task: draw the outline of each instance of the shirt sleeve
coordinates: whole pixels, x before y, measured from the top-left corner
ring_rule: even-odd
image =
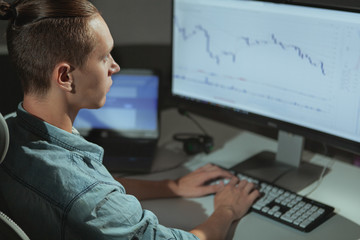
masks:
[[[153,240],[158,240],[162,239],[171,240],[184,239],[189,240],[193,239],[198,240],[196,236],[188,232],[179,229],[169,228],[159,224],[157,217],[150,211],[142,209],[140,202],[133,196],[125,194],[121,189],[113,188],[105,194],[99,194],[98,190],[103,191],[103,188],[96,188],[84,195],[75,202],[67,218],[65,239],[109,240],[116,239],[123,239],[136,240],[140,239]],[[99,195],[104,195],[100,199]]]

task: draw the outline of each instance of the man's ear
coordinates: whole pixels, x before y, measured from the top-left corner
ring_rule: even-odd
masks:
[[[65,63],[60,63],[55,66],[53,73],[53,79],[55,80],[55,84],[63,90],[67,91],[68,92],[74,92],[74,85],[72,77],[70,73],[73,69],[70,64],[63,62]]]

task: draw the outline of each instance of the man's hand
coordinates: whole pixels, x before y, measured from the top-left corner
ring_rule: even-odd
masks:
[[[218,192],[224,187],[223,183],[212,185],[208,185],[205,183],[218,178],[230,178],[235,177],[230,173],[212,164],[208,164],[176,180],[168,180],[156,181],[140,180],[128,178],[117,178],[118,181],[123,184],[128,194],[131,194],[135,196],[140,200],[159,198],[188,197],[198,197]]]
[[[208,164],[176,180],[169,185],[172,190],[177,196],[184,197],[198,197],[218,192],[224,187],[223,183],[212,185],[206,185],[209,181],[220,178],[229,178],[235,177],[227,171],[222,169],[219,167],[212,164]]]
[[[260,195],[259,190],[255,189],[255,185],[244,180],[240,181],[235,177],[230,180],[228,184],[215,195],[214,206],[215,211],[222,208],[231,210],[234,215],[234,220],[239,219],[245,215],[250,207],[254,202]]]
[[[254,189],[254,184],[250,183],[245,180],[239,181],[239,178],[233,177],[228,184],[224,187],[215,195],[214,206],[214,211],[212,215],[202,224],[198,226],[194,229],[190,231],[197,236],[200,240],[219,239],[224,239],[229,229],[232,222],[239,219],[245,215],[250,207],[254,202],[260,195],[259,191],[256,189]]]

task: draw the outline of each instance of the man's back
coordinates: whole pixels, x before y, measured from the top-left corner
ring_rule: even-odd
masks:
[[[103,152],[100,147],[85,141],[83,138],[56,128],[41,121],[19,110],[17,118],[11,118],[7,121],[11,137],[11,142],[7,157],[1,166],[0,175],[0,186],[2,198],[7,201],[0,206],[6,206],[6,212],[31,236],[43,239],[47,236],[52,239],[57,239],[68,234],[75,234],[74,230],[81,227],[81,215],[89,217],[96,206],[108,193],[114,191],[125,192],[121,185],[112,178],[101,162]],[[92,193],[95,189],[97,194]],[[77,216],[73,215],[75,210]]]

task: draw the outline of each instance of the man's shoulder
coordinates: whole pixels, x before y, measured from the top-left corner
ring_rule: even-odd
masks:
[[[10,146],[4,161],[0,166],[3,170],[0,174],[7,175],[8,183],[13,182],[22,186],[23,191],[30,191],[59,206],[65,205],[78,195],[85,189],[90,188],[99,181],[104,181],[105,175],[110,182],[111,176],[99,161],[92,160],[91,155],[76,149],[71,150],[55,142],[48,141],[35,133],[18,126],[16,122],[16,118],[9,120]]]

